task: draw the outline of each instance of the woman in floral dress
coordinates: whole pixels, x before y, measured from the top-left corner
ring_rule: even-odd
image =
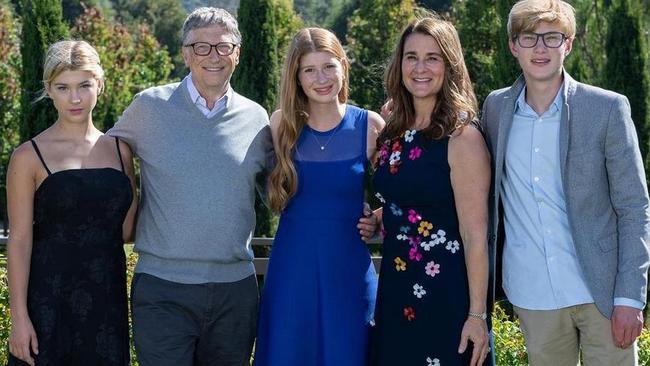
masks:
[[[488,328],[486,321],[488,270],[487,239],[487,209],[490,184],[490,160],[482,135],[470,122],[476,117],[477,104],[463,59],[461,46],[455,29],[450,23],[433,17],[414,20],[402,33],[387,74],[387,89],[393,105],[386,127],[379,136],[374,187],[382,204],[384,247],[375,316],[376,327],[372,343],[372,365],[432,366],[475,365],[490,364]]]

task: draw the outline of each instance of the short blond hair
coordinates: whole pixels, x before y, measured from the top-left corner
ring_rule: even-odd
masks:
[[[560,25],[562,31],[567,37],[571,38],[575,36],[576,30],[575,10],[569,3],[559,0],[520,0],[512,8],[509,14],[507,26],[508,36],[511,40],[523,32],[528,32],[533,30],[539,23],[544,22]]]
[[[49,47],[45,57],[43,69],[43,80],[44,89],[41,94],[37,99],[37,101],[47,97],[47,90],[52,81],[64,71],[88,71],[98,80],[104,80],[104,71],[101,65],[99,56],[96,50],[91,45],[84,41],[70,40],[65,40],[54,43]]]

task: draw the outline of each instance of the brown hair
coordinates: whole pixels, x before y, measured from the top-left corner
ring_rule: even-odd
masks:
[[[348,96],[348,79],[349,65],[341,43],[333,33],[325,29],[319,28],[302,28],[294,37],[289,47],[283,68],[280,90],[279,108],[281,112],[280,122],[277,133],[278,147],[276,151],[277,163],[269,177],[269,201],[271,209],[276,212],[281,212],[286,206],[289,200],[296,192],[298,183],[296,170],[292,159],[299,136],[308,119],[308,99],[298,83],[298,74],[301,58],[306,54],[312,52],[327,52],[333,55],[341,62],[343,69],[343,84],[338,96],[339,102],[346,103]]]
[[[445,66],[445,72],[443,84],[436,101],[429,126],[421,132],[428,138],[438,139],[451,134],[455,129],[471,122],[476,116],[477,102],[463,56],[461,44],[456,30],[452,24],[431,13],[426,13],[413,21],[403,30],[386,73],[386,87],[389,98],[393,101],[392,112],[388,118],[386,126],[378,138],[377,146],[398,137],[415,123],[415,113],[412,95],[403,84],[401,68],[405,43],[408,37],[414,33],[418,33],[430,36],[437,42],[441,50]]]

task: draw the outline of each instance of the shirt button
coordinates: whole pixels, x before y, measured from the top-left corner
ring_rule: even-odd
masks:
[[[534,152],[539,152],[539,148],[535,147],[537,148],[534,148]]]
[[[536,122],[540,123],[541,122],[544,120],[542,118],[538,118]]]
[[[534,177],[534,181],[537,182],[541,179],[538,177]]]

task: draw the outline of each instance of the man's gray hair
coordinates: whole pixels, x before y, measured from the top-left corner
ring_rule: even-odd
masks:
[[[237,20],[227,11],[221,8],[209,7],[200,7],[191,12],[187,17],[182,28],[182,41],[185,45],[190,32],[195,29],[204,28],[214,26],[220,26],[226,29],[226,31],[232,35],[234,42],[240,45],[241,43],[241,34],[238,28]]]

